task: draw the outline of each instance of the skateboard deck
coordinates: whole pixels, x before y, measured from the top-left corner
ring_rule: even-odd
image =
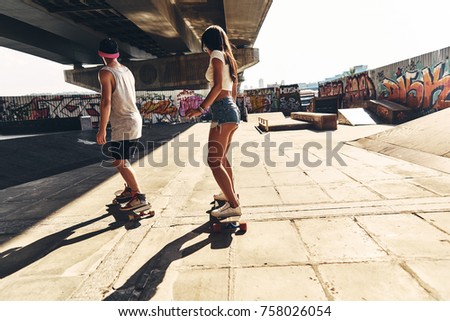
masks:
[[[212,232],[216,233],[220,233],[222,231],[227,230],[236,231],[238,230],[244,233],[247,231],[247,223],[242,221],[239,221],[240,217],[241,216],[233,216],[221,219],[211,216],[210,220],[211,222],[211,226]]]
[[[140,220],[146,218],[150,218],[154,216],[155,215],[155,211],[151,209],[151,205],[149,204],[146,206],[138,209],[132,210],[122,210],[120,204],[118,203],[113,202],[112,204],[108,205],[107,205],[110,210],[118,221],[135,221]]]
[[[127,214],[128,218],[129,221],[138,220],[145,218],[149,218],[155,216],[155,211],[151,210],[151,206],[148,202],[147,206],[139,208],[140,209],[130,210],[121,210],[121,212],[123,212]]]

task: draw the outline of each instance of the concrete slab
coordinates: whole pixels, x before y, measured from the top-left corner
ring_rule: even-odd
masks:
[[[383,199],[380,195],[372,191],[368,188],[362,184],[358,182],[351,182],[349,183],[336,183],[326,184],[322,186],[324,190],[334,201],[339,202],[346,202],[344,201],[353,202],[379,200]]]
[[[424,213],[416,214],[419,216],[423,218],[430,223],[446,233],[450,234],[450,212],[448,211],[446,212]]]
[[[412,182],[417,185],[421,186],[423,188],[433,192],[434,193],[438,195],[445,196],[449,196],[450,194],[450,177],[441,175],[438,173],[433,177],[418,177],[413,179]]]
[[[305,243],[311,255],[312,260],[316,262],[345,262],[378,258],[385,258],[387,255],[355,221],[348,216],[343,218],[305,219],[296,221],[302,239]]]
[[[229,300],[229,288],[228,284],[229,276],[229,269],[203,269],[201,270],[188,270],[179,272],[178,276],[173,287],[173,300],[186,301],[225,301]]]
[[[309,185],[314,184],[314,182],[311,177],[310,177],[303,171],[297,167],[296,169],[288,172],[272,172],[271,173],[269,169],[269,174],[271,179],[276,186],[290,186]]]
[[[291,186],[277,186],[276,188],[283,203],[284,204],[299,204],[316,203],[320,203],[331,202],[332,200],[320,187],[320,186],[316,184],[314,185],[301,185],[296,187],[295,189]]]
[[[450,280],[448,277],[448,272],[450,269],[450,260],[437,260],[426,260],[410,261],[406,261],[406,264],[416,276],[428,291],[433,294],[433,296],[440,300],[450,301]]]
[[[326,285],[326,287],[335,300],[356,301],[414,301],[435,300],[426,290],[422,288],[414,278],[400,266],[394,262],[363,262],[361,263],[331,264],[320,265],[318,269]]]
[[[326,300],[327,298],[312,268],[308,266],[280,266],[282,267],[240,268],[234,270],[234,278],[233,300],[243,301],[309,301],[307,300],[319,301]]]
[[[305,263],[308,261],[307,252],[300,239],[295,225],[288,221],[281,221],[277,222],[249,222],[248,232],[241,237],[236,237],[235,240],[233,255],[236,266],[241,267],[275,265],[284,265],[296,263]],[[280,251],[281,248],[290,250]],[[270,237],[268,237],[268,231],[270,231]]]
[[[395,180],[373,181],[363,183],[368,187],[373,190],[387,199],[400,199],[420,197],[431,197],[436,196],[436,194],[421,187],[413,184],[408,180],[405,179],[401,180]]]
[[[48,276],[44,278],[37,278],[32,276],[23,279],[19,282],[6,280],[7,281],[2,280],[2,284],[0,294],[0,300],[5,301],[59,301],[66,300],[70,295],[79,285],[83,278],[81,277],[70,277]]]
[[[392,215],[370,216],[358,217],[357,220],[363,227],[378,243],[385,250],[400,257],[411,258],[450,258],[450,236],[430,224],[416,215],[410,214],[396,214]]]
[[[240,199],[244,202],[246,206],[262,206],[267,205],[282,204],[282,200],[281,200],[279,195],[273,186],[269,186],[267,187],[252,187],[240,189],[236,187],[240,195]]]

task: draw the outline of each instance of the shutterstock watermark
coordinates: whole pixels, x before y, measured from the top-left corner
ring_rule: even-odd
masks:
[[[334,161],[342,166],[348,166],[339,154],[340,149],[343,147],[343,141],[333,145],[331,132],[326,132],[325,146],[319,142],[311,141],[297,147],[293,142],[287,141],[279,143],[271,140],[270,134],[266,134],[262,142],[251,141],[242,143],[235,141],[231,142],[227,155],[231,164],[233,153],[238,153],[241,155],[239,164],[234,165],[247,168],[256,167],[263,163],[269,167],[275,167],[280,163],[279,156],[286,156],[285,167],[295,167],[301,165],[312,168],[318,167],[324,164],[331,167]],[[136,146],[129,151],[129,155],[134,155],[133,158],[138,160],[139,166],[143,166],[145,162],[154,167],[163,167],[168,166],[172,161],[176,166],[183,167],[189,166],[198,167],[202,164],[208,165],[208,154],[217,152],[219,148],[223,149],[219,142],[205,143],[201,143],[195,140],[195,135],[191,133],[186,141],[181,141],[179,136],[175,136],[172,140],[163,142],[157,142],[151,141],[143,142],[139,141]],[[106,167],[111,167],[111,164],[114,159],[111,155],[115,153],[124,154],[123,146],[112,146],[106,143],[102,148],[102,153],[106,160],[103,160],[101,166]],[[325,158],[321,159],[314,155],[314,153],[322,150],[325,152]],[[273,161],[275,156],[278,161]],[[154,152],[148,154],[149,150]],[[157,148],[162,149],[157,152]]]

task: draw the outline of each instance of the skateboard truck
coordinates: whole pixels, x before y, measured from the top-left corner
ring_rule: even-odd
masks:
[[[212,228],[212,232],[217,233],[219,233],[224,230],[240,230],[244,234],[247,230],[247,224],[248,223],[239,221],[240,216],[233,216],[221,219],[211,216]]]

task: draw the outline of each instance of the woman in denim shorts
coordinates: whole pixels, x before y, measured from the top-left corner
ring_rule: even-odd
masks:
[[[235,216],[241,216],[241,211],[239,201],[234,187],[233,172],[229,161],[226,156],[232,141],[233,135],[238,127],[240,120],[240,112],[236,104],[237,84],[237,64],[232,52],[230,43],[227,35],[221,27],[214,25],[207,28],[202,36],[202,45],[204,49],[210,56],[210,62],[205,76],[212,86],[210,91],[198,109],[189,110],[186,114],[189,117],[197,117],[204,113],[209,109],[212,115],[212,119],[208,143],[208,164],[212,171],[213,175],[221,190],[219,194],[214,195],[214,199],[227,202],[220,208],[212,211],[210,215],[220,218]]]

